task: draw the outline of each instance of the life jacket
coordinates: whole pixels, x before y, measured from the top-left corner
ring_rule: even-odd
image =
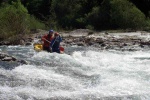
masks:
[[[62,40],[63,39],[59,36],[57,36],[54,38],[53,39],[50,44],[50,48],[51,47],[53,52],[58,52],[59,54],[60,50],[60,43]]]
[[[48,43],[52,41],[53,38],[52,38],[52,36],[50,36],[49,34],[47,34],[42,37],[42,40],[44,43],[43,43],[43,47],[49,47],[50,43]],[[48,41],[50,41],[48,42]]]

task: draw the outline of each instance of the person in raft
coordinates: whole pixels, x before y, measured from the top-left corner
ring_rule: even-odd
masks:
[[[54,33],[54,38],[52,40],[50,44],[50,48],[52,52],[62,53],[60,49],[61,49],[60,44],[61,41],[62,43],[62,39],[59,33],[55,32],[57,33]]]
[[[51,52],[51,50],[49,46],[51,42],[52,41],[54,36],[53,37],[54,31],[53,30],[49,30],[49,33],[43,36],[42,36],[41,40],[43,41],[43,50],[50,52]]]

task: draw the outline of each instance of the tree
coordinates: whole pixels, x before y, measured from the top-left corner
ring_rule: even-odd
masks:
[[[42,20],[47,20],[48,15],[50,15],[50,9],[51,1],[53,0],[22,0],[22,2],[27,8],[29,12],[29,14],[33,15]]]
[[[111,14],[110,12],[112,22],[114,25],[115,26],[119,28],[130,28],[135,29],[142,28],[145,24],[146,18],[145,20],[145,15],[130,2],[127,0],[111,0],[110,5],[111,3]]]
[[[41,26],[42,24],[39,25],[40,21],[39,23],[34,17],[32,17],[28,14],[28,10],[24,7],[20,1],[20,0],[15,1],[17,2],[13,2],[10,4],[4,4],[0,9],[0,28],[1,26],[0,31],[0,38],[3,39],[7,38],[11,36],[22,34],[25,34],[29,32],[27,31],[29,31],[31,27],[33,28],[33,26],[37,28],[37,25]],[[32,26],[31,25],[32,23]]]

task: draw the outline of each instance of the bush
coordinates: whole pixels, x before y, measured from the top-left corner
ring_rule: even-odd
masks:
[[[144,27],[146,23],[145,24],[146,20],[145,15],[130,2],[127,0],[111,0],[110,5],[111,3],[111,14],[110,12],[112,22],[114,26],[121,28],[125,28],[123,29],[128,28],[137,29],[142,28]]]
[[[28,13],[27,9],[23,6],[19,0],[17,2],[13,2],[10,4],[4,4],[0,9],[0,28],[1,26],[0,31],[0,36],[1,40],[6,39],[14,35],[20,34],[24,34],[28,33],[31,28],[40,28],[45,26],[42,24],[37,20],[33,17],[31,17]]]
[[[27,28],[26,24],[26,20],[28,15],[27,13],[28,13],[26,9],[22,6],[20,2],[16,2],[18,3],[12,3],[12,5],[7,5],[9,4],[4,5],[0,10],[1,14],[0,12],[0,27],[1,25],[0,33],[4,35],[4,36],[9,34],[11,37],[11,35],[25,33]]]
[[[28,22],[29,26],[28,24],[29,29],[45,29],[45,27],[46,27],[44,23],[41,22],[33,16],[29,16]]]

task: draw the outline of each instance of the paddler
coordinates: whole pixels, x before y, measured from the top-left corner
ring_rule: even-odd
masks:
[[[41,37],[43,38],[41,39],[43,42],[43,50],[50,52],[51,52],[50,45],[50,44],[53,39],[54,35],[54,31],[53,30],[49,30],[48,34],[47,34]]]
[[[62,42],[62,39],[59,33],[57,32],[52,31],[54,30],[49,30],[49,33],[43,36],[41,40],[44,42],[43,45],[43,50],[50,52],[64,53],[62,52],[64,52],[64,48],[62,47],[60,47],[60,42]]]
[[[61,53],[60,50],[61,52],[60,48],[61,50],[60,46],[60,42],[62,42],[62,39],[59,33],[55,32],[57,33],[54,33],[54,37],[52,39],[50,45],[51,51],[54,52]]]

